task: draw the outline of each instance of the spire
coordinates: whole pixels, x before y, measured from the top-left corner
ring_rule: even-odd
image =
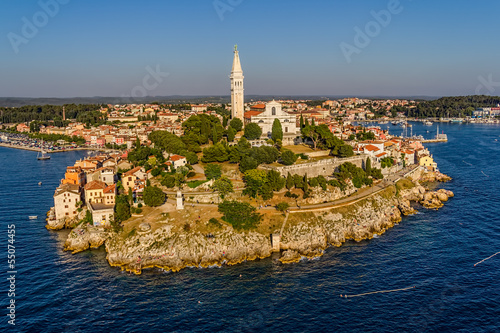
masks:
[[[241,66],[240,60],[239,57],[239,53],[237,49],[237,45],[235,45],[234,52],[234,57],[232,71],[234,73],[241,73],[243,72]]]

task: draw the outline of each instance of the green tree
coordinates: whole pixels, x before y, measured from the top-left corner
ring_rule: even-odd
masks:
[[[289,171],[286,179],[286,188],[289,190],[293,188],[294,184],[294,180],[291,174],[290,173]]]
[[[229,126],[232,128],[237,132],[241,131],[243,127],[243,122],[238,118],[234,118],[230,121]]]
[[[365,172],[367,176],[370,176],[372,171],[371,165],[371,161],[370,157],[367,157],[365,164]]]
[[[256,228],[259,223],[261,219],[261,215],[256,212],[256,208],[247,203],[245,203],[234,201],[224,201],[218,205],[218,209],[223,215],[222,219],[227,222],[231,224],[235,229],[240,230],[240,229],[247,230],[251,229]]]
[[[268,182],[267,175],[266,171],[254,169],[252,169],[245,172],[243,179],[245,183],[245,189],[243,190],[243,194],[255,198],[261,192],[264,185]]]
[[[174,176],[169,174],[164,174],[166,175],[163,175],[162,179],[160,182],[162,186],[166,186],[167,188],[171,188],[175,187],[175,180]]]
[[[239,167],[240,171],[244,173],[249,170],[256,169],[259,165],[258,161],[257,161],[253,158],[249,156],[246,156],[242,157]]]
[[[228,150],[225,145],[221,142],[219,142],[214,145],[210,147],[203,149],[203,153],[202,162],[206,163],[213,162],[224,162],[228,160],[229,159],[229,155]]]
[[[283,131],[282,126],[280,120],[276,118],[277,119],[274,119],[272,127],[271,139],[276,142],[278,139],[281,140],[283,139]]]
[[[303,135],[305,138],[309,138],[312,141],[313,145],[313,149],[316,150],[317,145],[320,135],[316,129],[316,126],[312,126],[306,125],[301,131]]]
[[[274,170],[270,170],[267,174],[267,181],[273,192],[274,191],[280,191],[285,186],[286,180],[287,179],[283,178],[279,172]]]
[[[219,196],[223,199],[228,194],[234,192],[233,185],[231,181],[231,180],[224,176],[223,176],[213,182],[212,188],[213,190],[218,192]]]
[[[204,169],[206,178],[209,180],[214,179],[219,179],[222,175],[222,170],[220,165],[216,164],[207,164]]]
[[[302,114],[300,116],[300,128],[301,130],[304,126],[304,120]]]
[[[227,131],[227,136],[228,142],[233,142],[235,138],[236,132],[236,131],[233,127],[229,127],[229,129]]]
[[[245,125],[244,133],[244,137],[248,139],[249,140],[255,140],[260,138],[262,134],[262,130],[258,124],[254,123],[251,123],[246,126]]]
[[[144,203],[148,206],[152,207],[156,207],[162,205],[165,201],[165,195],[163,191],[159,188],[155,186],[147,186],[144,190],[143,197]]]
[[[281,163],[285,165],[291,165],[295,163],[298,157],[297,155],[290,150],[286,149],[282,151],[281,158]]]
[[[128,199],[126,195],[119,195],[116,197],[115,212],[114,216],[116,221],[121,222],[125,221],[131,217],[130,209],[130,205]]]

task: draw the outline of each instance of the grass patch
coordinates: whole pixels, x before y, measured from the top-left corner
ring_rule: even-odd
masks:
[[[396,187],[398,191],[407,189],[411,189],[411,188],[415,187],[415,184],[411,181],[405,178],[403,178],[396,183]]]

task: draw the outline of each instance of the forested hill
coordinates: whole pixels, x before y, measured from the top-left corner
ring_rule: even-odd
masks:
[[[54,121],[62,123],[58,126],[62,126],[63,110],[63,106],[55,105],[30,105],[16,108],[12,108],[0,107],[0,121],[3,123],[15,123],[28,122],[34,120],[42,122],[49,121]],[[65,104],[65,111],[66,119],[75,119],[80,122],[93,124],[102,117],[102,114],[98,111],[102,105],[92,104],[81,104],[77,105],[73,104]]]
[[[408,117],[426,118],[429,117],[440,117],[444,118],[449,117],[459,117],[470,116],[475,109],[482,107],[493,107],[500,104],[500,97],[498,96],[472,95],[474,96],[467,96],[445,97],[436,100],[420,102],[415,109],[410,109],[406,112]]]

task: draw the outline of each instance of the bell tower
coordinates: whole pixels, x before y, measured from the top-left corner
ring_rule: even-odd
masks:
[[[234,50],[234,56],[232,69],[230,77],[231,85],[231,118],[239,118],[244,124],[244,93],[243,78],[244,80],[243,72],[241,66],[237,45],[235,45]]]

